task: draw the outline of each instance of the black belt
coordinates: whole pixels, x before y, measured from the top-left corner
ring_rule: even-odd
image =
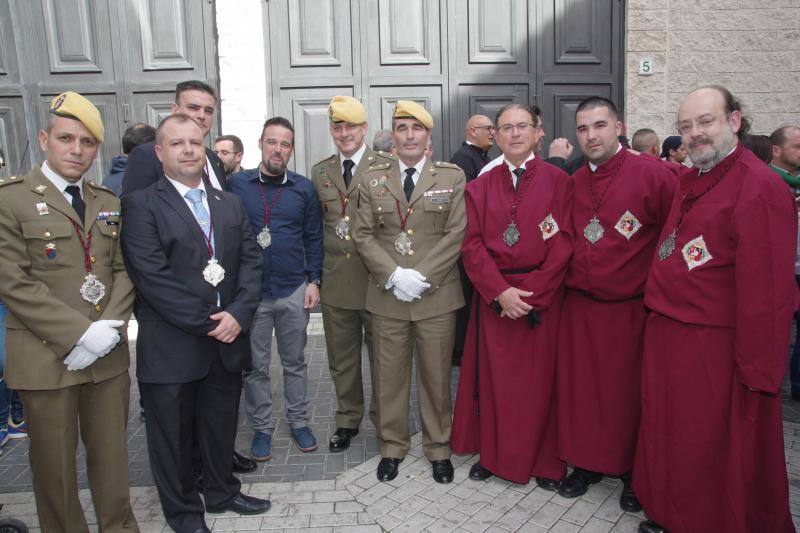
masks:
[[[539,268],[539,264],[535,266],[528,267],[513,269],[500,269],[500,273],[504,275],[524,274],[529,273]]]
[[[644,293],[640,293],[627,298],[615,299],[605,299],[599,298],[587,291],[580,289],[567,288],[567,290],[573,292],[578,293],[585,297],[594,301],[602,302],[607,303],[616,303],[636,300],[644,298]]]

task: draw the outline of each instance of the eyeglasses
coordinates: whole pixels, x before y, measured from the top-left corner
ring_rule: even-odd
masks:
[[[225,150],[217,150],[219,151],[215,151],[215,154],[222,157],[227,157],[231,155],[235,155],[240,153],[242,152],[236,151],[237,152],[232,152]]]
[[[526,133],[530,129],[537,129],[542,126],[530,123],[519,123],[517,124],[505,124],[496,128],[501,132],[505,134],[509,134],[515,129],[522,133]]]
[[[486,125],[482,126],[474,126],[471,128],[476,129],[484,129],[488,132],[494,131],[495,129],[496,128],[492,125]]]
[[[685,135],[691,132],[694,127],[701,131],[706,131],[716,122],[718,117],[704,116],[696,122],[689,120],[678,122],[675,125],[676,131],[681,135]]]

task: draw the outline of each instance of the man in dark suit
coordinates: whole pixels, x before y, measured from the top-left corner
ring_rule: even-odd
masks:
[[[269,510],[270,502],[241,494],[239,481],[233,476],[230,458],[233,451],[242,371],[250,366],[249,329],[260,295],[261,259],[242,204],[235,196],[209,187],[203,177],[203,130],[191,117],[178,113],[165,118],[157,130],[155,150],[165,169],[161,179],[145,189],[126,194],[122,199],[127,222],[121,239],[128,272],[138,289],[136,303],[139,328],[137,343],[137,375],[147,417],[147,433],[151,467],[168,524],[179,532],[208,532],[203,516],[204,509],[194,483],[192,463],[193,434],[196,438],[202,462],[206,511],[256,514]]]
[[[213,124],[217,99],[215,90],[207,84],[198,80],[190,80],[179,83],[176,87],[175,100],[171,105],[172,114],[181,113],[188,115],[201,127],[205,141]],[[155,152],[154,143],[150,142],[136,148],[129,154],[122,183],[122,194],[126,194],[135,190],[143,189],[160,179],[163,174],[162,164]],[[227,191],[226,176],[224,164],[212,150],[206,147],[203,168],[214,188]]]
[[[451,157],[450,162],[459,166],[464,172],[468,182],[475,178],[483,167],[489,162],[487,152],[493,146],[495,128],[490,118],[483,115],[473,115],[467,121],[465,133],[465,140],[456,152]]]

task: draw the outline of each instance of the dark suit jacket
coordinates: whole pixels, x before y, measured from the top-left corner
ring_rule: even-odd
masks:
[[[212,358],[218,353],[225,367],[233,373],[250,368],[249,328],[260,298],[261,284],[261,256],[259,248],[251,234],[249,221],[239,197],[226,192],[213,190],[207,196],[212,220],[217,259],[225,270],[225,277],[216,289],[204,280],[202,273],[209,259],[208,249],[201,229],[188,205],[166,178],[162,178],[148,188],[123,195],[122,201],[125,223],[122,232],[122,247],[128,272],[137,289],[136,308],[139,325],[137,344],[137,378],[146,383],[184,383],[201,379],[208,373]],[[228,311],[244,330],[233,344],[222,343],[207,335],[217,324],[208,317],[221,309]],[[220,307],[216,304],[218,290],[220,297]]]
[[[476,178],[481,169],[489,162],[486,152],[474,145],[470,145],[465,141],[457,151],[451,157],[450,162],[455,164],[462,169],[468,182]]]
[[[163,176],[163,167],[155,152],[154,141],[135,147],[128,156],[122,183],[122,191],[121,196],[137,190],[144,189],[156,182]],[[214,152],[206,147],[205,151],[214,172],[224,190],[228,190],[225,174],[224,164]]]

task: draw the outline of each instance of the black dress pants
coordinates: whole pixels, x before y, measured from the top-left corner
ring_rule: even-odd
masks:
[[[196,487],[193,469],[193,440],[199,449],[202,465],[204,497],[207,505],[217,507],[225,504],[240,493],[240,481],[233,475],[232,466],[238,406],[242,383],[241,372],[230,372],[222,365],[220,357],[216,356],[212,361],[210,371],[203,379],[187,383],[161,384],[138,382],[146,413],[146,430],[152,474],[157,487],[166,521],[177,533],[192,532],[205,526],[204,517],[205,510]]]

